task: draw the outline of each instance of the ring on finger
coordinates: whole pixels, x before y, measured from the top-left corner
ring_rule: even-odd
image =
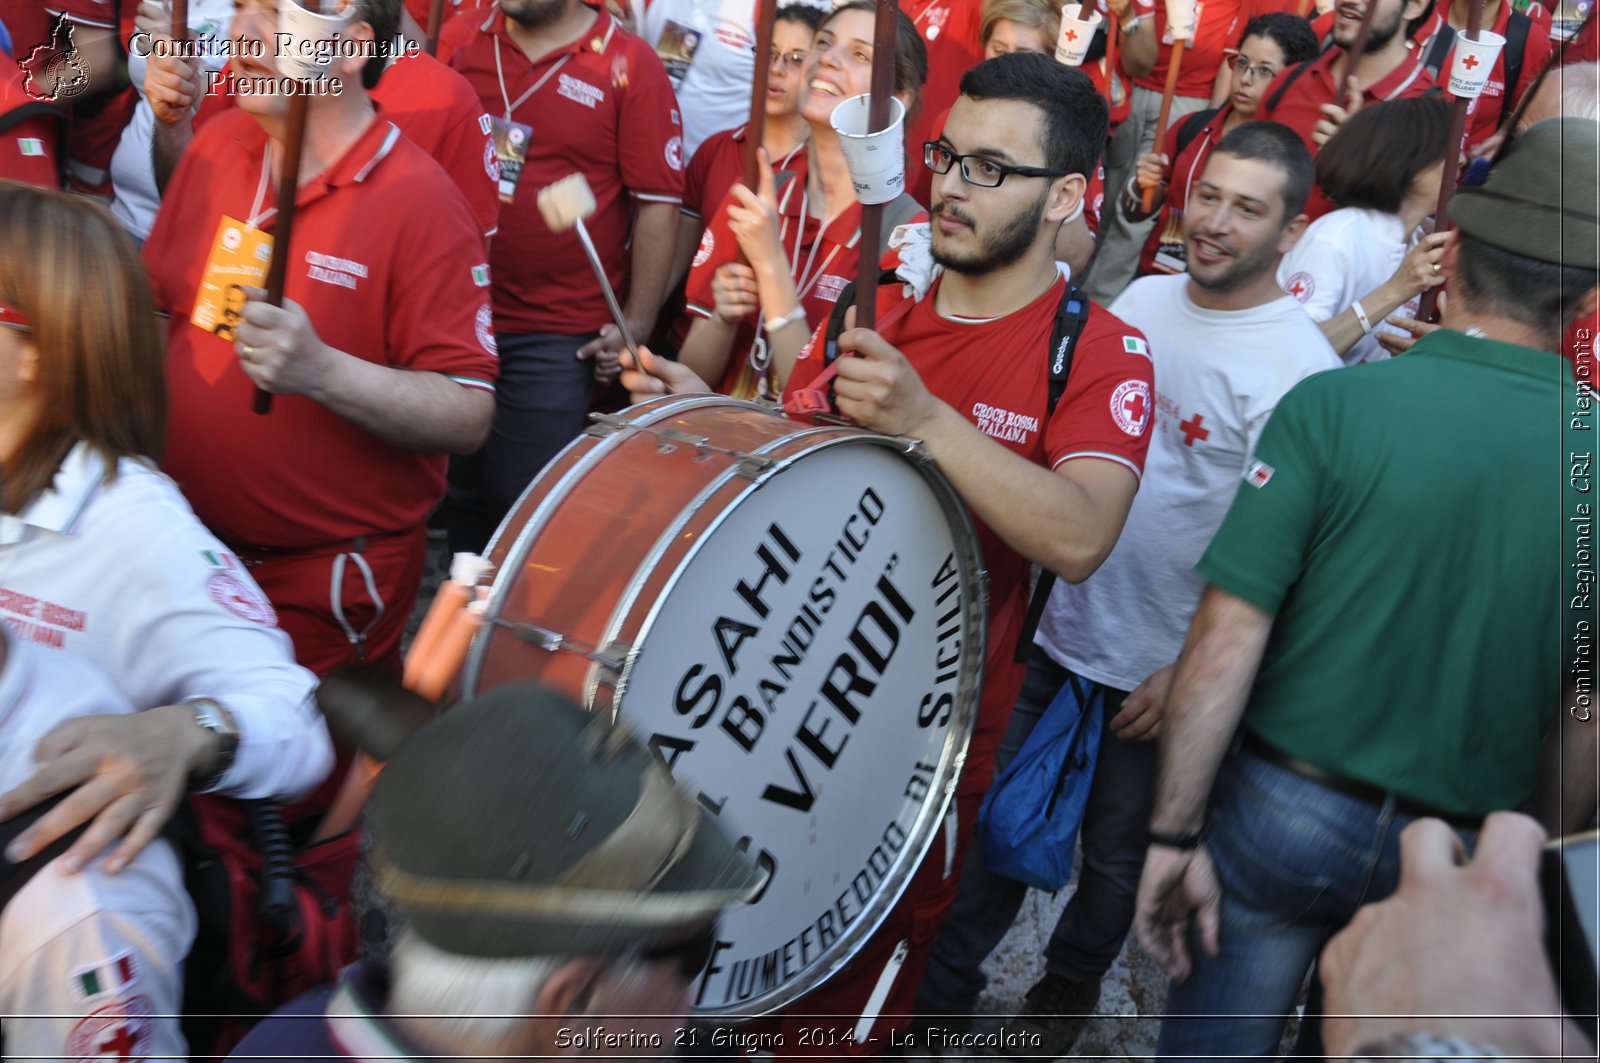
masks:
[[[1441,272],[1441,265],[1438,263],[1432,263],[1431,268],[1432,272],[1437,275]]]
[[[241,357],[250,357],[254,355],[256,349],[252,346],[241,342],[237,344],[237,351]]]

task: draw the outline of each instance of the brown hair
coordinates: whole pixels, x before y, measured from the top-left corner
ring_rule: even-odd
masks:
[[[986,0],[983,6],[979,38],[980,45],[986,47],[998,21],[1011,21],[1025,27],[1039,31],[1044,35],[1047,51],[1053,49],[1060,32],[1062,7],[1053,0]]]
[[[28,185],[0,180],[0,248],[0,295],[32,320],[32,332],[23,334],[38,348],[39,416],[0,470],[0,511],[17,514],[52,484],[62,461],[78,442],[87,443],[105,461],[109,481],[121,457],[159,458],[164,443],[167,417],[162,340],[155,321],[150,293],[135,245],[107,210],[89,201]]]
[[[1385,101],[1366,106],[1345,120],[1320,151],[1315,162],[1317,184],[1337,206],[1363,208],[1392,214],[1398,213],[1414,177],[1447,157],[1451,105],[1440,93],[1418,97]]]
[[[910,93],[915,103],[907,106],[907,122],[920,103],[920,93],[927,79],[929,67],[926,46],[913,21],[901,10],[897,9],[895,66],[893,92]],[[850,0],[832,9],[826,15],[820,28],[824,28],[843,12],[856,11],[875,13],[877,5],[873,0]]]

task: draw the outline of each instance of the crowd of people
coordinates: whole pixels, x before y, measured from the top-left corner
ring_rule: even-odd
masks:
[[[906,0],[896,13],[890,88],[906,119],[904,189],[868,211],[833,118],[873,83],[876,0],[776,5],[767,41],[750,0],[445,0],[439,25],[425,0],[192,0],[179,27],[168,0],[0,0],[0,846],[0,1053],[43,1058],[425,1058],[709,1050],[678,1021],[715,942],[716,913],[761,892],[761,873],[642,745],[545,690],[508,686],[439,716],[393,752],[367,812],[372,886],[401,925],[391,952],[360,940],[351,894],[362,838],[318,829],[356,748],[318,712],[318,680],[356,668],[397,676],[432,540],[475,554],[590,415],[663,394],[717,393],[915,439],[971,513],[988,581],[983,683],[948,818],[874,933],[801,1001],[749,1025],[776,1054],[811,1055],[822,1027],[832,1054],[939,1054],[932,1032],[969,1030],[992,952],[1015,920],[1029,887],[991,870],[976,830],[983,798],[1049,712],[1099,717],[1074,891],[1044,947],[1044,972],[999,1041],[1040,1059],[1072,1053],[1131,934],[1171,978],[1156,1051],[1164,1057],[1274,1056],[1300,1002],[1297,1053],[1340,1057],[1592,1053],[1594,1024],[1563,1020],[1532,873],[1542,839],[1592,825],[1600,789],[1593,715],[1593,339],[1600,322],[1600,47],[1589,11],[1488,0],[1480,22],[1504,41],[1481,96],[1460,102],[1446,90],[1473,0],[1091,0]],[[281,36],[295,7],[326,8],[339,36],[314,95],[289,65]],[[553,227],[538,192],[576,170],[594,194],[582,234]],[[1079,65],[1056,57],[1061,27],[1094,11],[1099,32]],[[856,279],[882,270],[871,328],[856,328]]]

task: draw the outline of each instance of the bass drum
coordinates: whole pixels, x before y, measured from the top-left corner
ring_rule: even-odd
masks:
[[[985,591],[974,529],[956,493],[912,442],[837,424],[808,424],[721,396],[665,396],[597,421],[542,472],[498,530],[488,557],[494,568],[486,625],[469,649],[461,689],[468,696],[510,681],[539,680],[629,727],[770,874],[760,897],[723,916],[713,958],[690,994],[696,1014],[725,1021],[766,1014],[800,998],[844,965],[896,902],[938,831],[971,735],[983,657]]]

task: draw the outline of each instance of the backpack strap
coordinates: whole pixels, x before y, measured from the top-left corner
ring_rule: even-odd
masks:
[[[89,826],[87,821],[50,844],[30,859],[18,864],[0,860],[0,911],[19,893],[38,872],[68,849]],[[0,852],[74,791],[69,791],[39,803],[0,824]]]
[[[1185,118],[1178,128],[1175,141],[1175,153],[1172,161],[1175,165],[1177,159],[1206,127],[1207,123],[1219,113],[1220,108],[1209,108],[1194,113]]]
[[[1277,108],[1288,90],[1305,72],[1318,59],[1312,59],[1301,63],[1294,67],[1283,77],[1283,81],[1267,100],[1265,104],[1265,111],[1269,114]]]
[[[1446,22],[1441,22],[1441,27],[1430,43],[1422,58],[1422,65],[1436,82],[1455,40],[1456,30]]]
[[[1523,69],[1527,43],[1533,20],[1525,13],[1513,10],[1509,17],[1503,54],[1505,58],[1505,84],[1502,97],[1502,106],[1507,109],[1513,108],[1517,100],[1517,92]]]
[[[1050,344],[1047,349],[1048,361],[1047,421],[1054,412],[1064,392],[1071,369],[1076,345],[1086,325],[1092,304],[1088,296],[1075,285],[1068,283],[1058,306]],[[1031,594],[1026,616],[1014,654],[1014,661],[1025,662],[1030,654],[1034,635],[1057,577],[1053,571],[1043,568]]]

